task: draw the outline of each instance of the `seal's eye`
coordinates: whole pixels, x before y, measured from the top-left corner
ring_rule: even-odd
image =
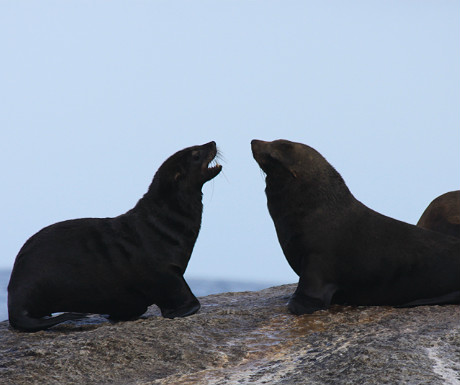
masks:
[[[192,153],[192,157],[193,161],[199,161],[201,158],[199,151],[193,151]]]

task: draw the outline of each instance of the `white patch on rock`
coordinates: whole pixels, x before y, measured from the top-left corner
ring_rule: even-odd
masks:
[[[428,357],[433,361],[434,361],[433,370],[436,374],[440,375],[444,380],[444,385],[460,385],[460,363],[456,363],[446,357],[440,350],[439,346],[433,346],[426,349],[428,353]]]

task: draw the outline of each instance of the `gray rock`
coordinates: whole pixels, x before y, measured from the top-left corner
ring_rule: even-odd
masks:
[[[112,324],[102,317],[95,316],[82,321],[63,324],[46,331],[29,334],[17,332],[10,329],[7,322],[0,323],[0,378],[2,384],[134,384],[138,385],[203,384],[402,384],[460,384],[460,306],[437,306],[400,309],[385,307],[334,307],[330,310],[298,317],[288,314],[286,304],[290,294],[294,291],[296,285],[286,285],[255,292],[230,293],[201,297],[202,309],[198,314],[182,319],[163,319],[155,307],[151,307],[145,317],[135,321]]]

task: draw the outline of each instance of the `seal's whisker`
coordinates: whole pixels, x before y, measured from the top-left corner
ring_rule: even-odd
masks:
[[[221,173],[228,183],[230,183],[229,179],[227,177],[224,169],[222,169]]]
[[[214,190],[214,180],[215,179],[211,180],[211,192],[210,196],[209,201],[212,201],[213,200]]]
[[[225,157],[219,147],[218,149],[217,147],[215,159],[222,161],[224,164],[226,161]]]

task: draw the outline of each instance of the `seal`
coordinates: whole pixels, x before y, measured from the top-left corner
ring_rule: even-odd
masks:
[[[202,210],[202,186],[217,175],[223,167],[214,160],[218,151],[214,141],[203,145],[186,148],[169,157],[157,171],[147,192],[130,211],[114,218],[83,218],[56,223],[41,230],[30,238],[21,249],[16,258],[8,287],[8,309],[10,326],[23,331],[39,331],[68,320],[82,318],[88,314],[105,314],[116,320],[129,320],[141,316],[149,305],[156,304],[164,317],[171,318],[188,316],[198,311],[200,306],[183,277],[201,226]],[[65,312],[61,315],[51,316],[56,312]]]
[[[300,278],[297,289],[290,299],[288,307],[293,314],[312,313],[321,309],[326,309],[332,304],[410,306],[451,303],[460,303],[460,240],[387,217],[372,210],[354,198],[340,174],[314,149],[306,145],[283,140],[268,142],[253,140],[251,144],[254,158],[266,175],[266,191],[268,209],[274,223],[280,244],[289,264]]]
[[[448,192],[434,199],[425,210],[419,220],[417,226],[430,230],[439,232],[459,238],[460,238],[460,190]]]

